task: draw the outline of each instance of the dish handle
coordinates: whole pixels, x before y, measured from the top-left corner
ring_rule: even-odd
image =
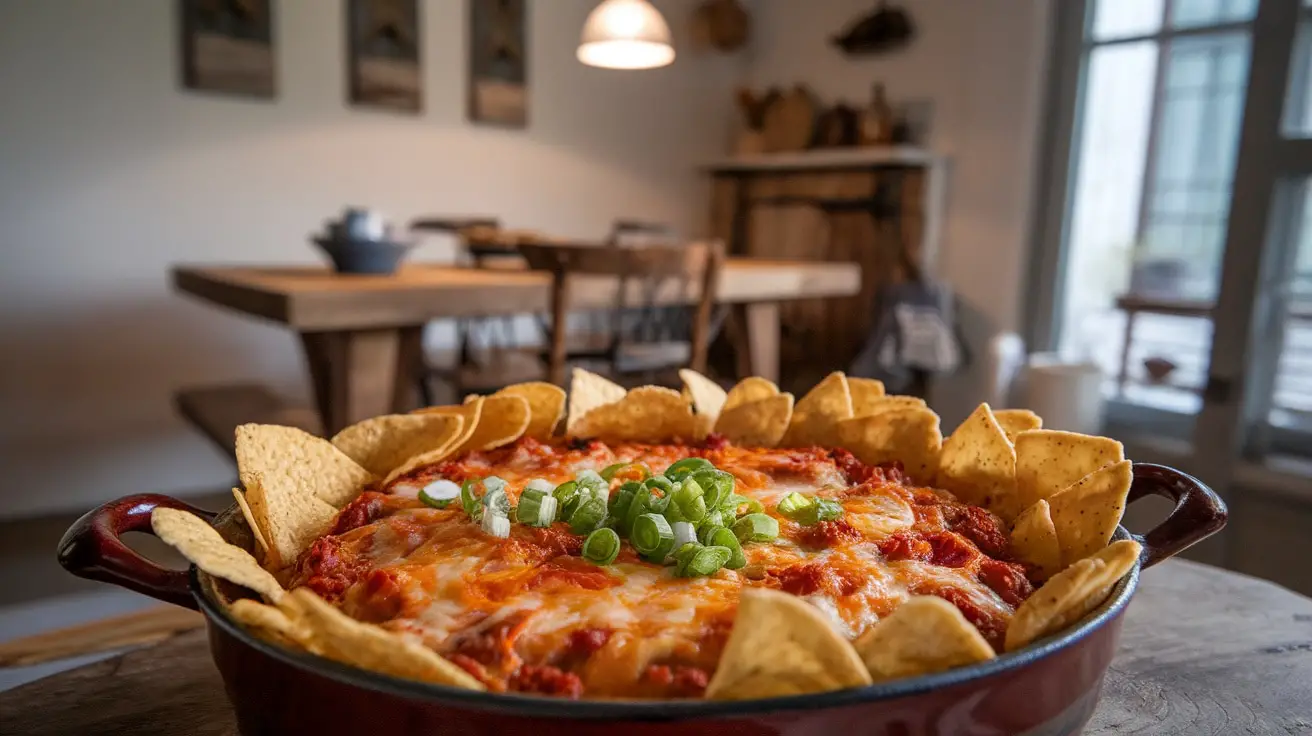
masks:
[[[1221,530],[1226,524],[1228,510],[1223,500],[1209,487],[1197,479],[1176,469],[1154,464],[1136,463],[1133,467],[1133,482],[1128,495],[1127,506],[1146,496],[1155,495],[1167,498],[1175,502],[1175,507],[1165,520],[1143,535],[1129,535],[1142,545],[1141,567],[1146,569],[1176,554]]]
[[[110,583],[183,607],[197,609],[198,605],[189,589],[188,571],[165,568],[143,557],[124,543],[121,537],[125,532],[142,532],[153,535],[150,514],[159,507],[183,510],[209,521],[213,521],[214,513],[198,509],[171,497],[158,494],[137,494],[109,502],[83,516],[70,527],[58,545],[58,561],[64,569],[79,577]]]

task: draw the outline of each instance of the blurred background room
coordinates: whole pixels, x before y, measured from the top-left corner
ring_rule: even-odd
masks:
[[[1312,0],[313,0],[0,0],[0,459],[0,641],[148,607],[149,598],[68,576],[54,561],[58,536],[83,512],[115,497],[152,490],[218,509],[233,500],[232,428],[243,422],[288,423],[327,435],[363,417],[447,401],[524,380],[559,380],[578,364],[627,384],[676,383],[675,370],[694,365],[722,384],[760,374],[799,394],[833,369],[883,379],[892,391],[924,396],[950,432],[977,404],[1034,408],[1053,428],[1107,434],[1124,442],[1128,458],[1177,466],[1215,487],[1231,505],[1229,528],[1188,555],[1312,594],[1312,570],[1288,563],[1312,550]],[[0,670],[0,689],[41,675],[62,664]],[[1127,525],[1144,530],[1169,508],[1137,503]],[[589,251],[673,253],[650,262],[590,256]],[[553,292],[549,273],[573,269],[585,277]],[[558,346],[551,313],[568,317]],[[142,534],[141,549],[166,554]]]

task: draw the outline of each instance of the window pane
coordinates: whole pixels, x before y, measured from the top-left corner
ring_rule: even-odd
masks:
[[[1158,52],[1156,42],[1140,41],[1092,49],[1087,59],[1078,129],[1079,147],[1075,154],[1065,265],[1063,271],[1060,349],[1065,354],[1099,360],[1109,375],[1116,375],[1117,353],[1107,346],[1117,344],[1124,329],[1123,315],[1114,308],[1115,297],[1126,290],[1133,241],[1136,236],[1151,118],[1152,99]]]
[[[1304,180],[1287,189],[1289,196],[1277,213],[1281,220],[1276,231],[1285,234],[1285,240],[1277,254],[1278,262],[1272,272],[1278,280],[1270,293],[1275,295],[1276,320],[1269,338],[1279,351],[1271,391],[1268,418],[1273,427],[1304,433],[1312,432],[1312,182]],[[1298,444],[1307,452],[1305,436]]]
[[[1173,27],[1181,28],[1249,21],[1253,19],[1257,5],[1257,0],[1177,0],[1173,3],[1171,23]]]
[[[1093,40],[1103,40],[1156,33],[1161,27],[1163,12],[1163,0],[1095,0],[1093,4],[1093,16],[1090,32]]]
[[[1141,236],[1136,248],[1131,291],[1140,294],[1145,287],[1137,283],[1144,272],[1155,274],[1154,295],[1166,300],[1212,300],[1215,296],[1226,227],[1242,111],[1248,58],[1248,37],[1243,32],[1178,39],[1171,43],[1159,104],[1159,119]],[[1166,272],[1171,274],[1169,283],[1161,281]]]
[[[1301,25],[1294,49],[1288,93],[1286,99],[1286,135],[1290,137],[1312,137],[1312,19],[1307,19]]]

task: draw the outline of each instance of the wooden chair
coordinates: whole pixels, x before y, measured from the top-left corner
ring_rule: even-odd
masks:
[[[723,245],[717,241],[709,243],[623,247],[603,247],[560,244],[521,244],[520,251],[532,269],[552,273],[551,318],[547,356],[548,381],[564,386],[569,361],[601,361],[615,379],[638,374],[653,377],[666,370],[686,366],[705,371],[707,349],[713,330],[712,315],[723,257]],[[611,333],[605,345],[594,351],[567,350],[572,283],[577,277],[616,277],[619,281],[610,321]],[[659,315],[660,303],[689,298],[695,283],[698,296],[687,339],[652,339],[651,320]]]

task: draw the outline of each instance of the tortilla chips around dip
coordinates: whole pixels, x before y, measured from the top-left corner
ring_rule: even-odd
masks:
[[[409,415],[382,417],[347,428],[330,442],[289,428],[245,424],[238,432],[238,464],[246,491],[233,491],[270,569],[288,566],[333,521],[338,509],[380,476],[391,479],[464,451],[500,447],[523,436],[550,439],[566,405],[565,436],[641,442],[695,441],[711,426],[737,444],[844,447],[866,463],[901,462],[912,481],[938,484],[967,502],[985,507],[1014,523],[1010,537],[1013,553],[1047,582],[1015,611],[1005,638],[1008,651],[1065,628],[1098,606],[1138,557],[1138,544],[1128,541],[1107,545],[1123,510],[1132,474],[1118,442],[1102,438],[1040,429],[1041,419],[1024,409],[995,412],[983,404],[944,441],[937,416],[918,398],[883,395],[883,384],[833,373],[798,401],[767,380],[749,377],[725,393],[702,375],[684,371],[684,393],[651,386],[627,391],[597,375],[575,370],[570,394],[544,383],[519,384],[489,396],[470,396],[463,405],[425,408]],[[736,623],[705,696],[720,699],[747,699],[851,687],[966,665],[994,656],[987,643],[950,603],[935,597],[912,597],[852,644],[835,630],[825,615],[799,598],[767,588],[743,588]],[[356,621],[303,588],[288,594],[248,553],[225,543],[205,522],[182,512],[159,508],[152,519],[158,534],[208,573],[254,589],[278,607],[241,599],[229,608],[234,618],[268,640],[395,676],[481,689],[482,684],[408,635]]]

